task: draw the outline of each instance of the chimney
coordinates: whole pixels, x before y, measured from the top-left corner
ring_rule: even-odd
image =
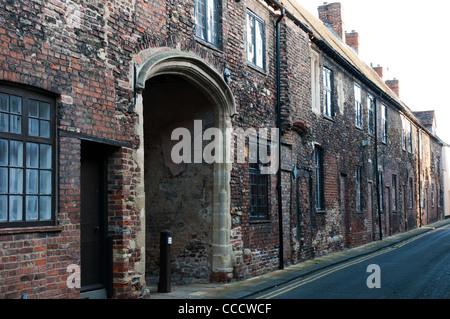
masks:
[[[346,44],[352,48],[358,55],[359,51],[359,33],[354,30],[350,31],[352,32],[347,32],[345,33],[346,37]]]
[[[379,64],[377,67],[372,67],[381,79],[383,79],[383,66],[382,68]]]
[[[399,97],[399,82],[398,80],[394,78],[393,80],[389,80],[385,81],[385,82],[394,93]]]
[[[342,14],[342,5],[338,2],[328,4],[326,1],[322,5],[318,7],[319,18],[324,24],[328,26],[343,40],[344,34],[344,28]]]

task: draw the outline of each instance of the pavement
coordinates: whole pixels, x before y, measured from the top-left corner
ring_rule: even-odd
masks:
[[[289,282],[340,263],[378,251],[397,244],[434,229],[450,225],[450,218],[402,233],[387,237],[380,241],[372,242],[362,246],[333,253],[286,267],[282,270],[278,270],[256,277],[240,281],[224,283],[197,282],[187,285],[180,286],[172,285],[170,293],[159,293],[156,285],[146,287],[146,293],[143,299],[244,299],[249,298],[258,293]]]

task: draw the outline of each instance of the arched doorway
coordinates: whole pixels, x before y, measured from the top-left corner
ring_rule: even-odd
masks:
[[[172,233],[171,259],[171,269],[174,282],[185,283],[198,279],[209,279],[212,274],[231,274],[234,260],[230,243],[230,179],[231,163],[227,163],[224,152],[223,159],[215,163],[173,163],[171,156],[172,147],[178,142],[171,140],[171,133],[176,128],[187,128],[192,134],[192,142],[194,142],[194,120],[201,121],[202,131],[210,127],[215,127],[224,132],[231,127],[231,118],[235,108],[234,99],[228,86],[218,73],[195,55],[175,50],[165,50],[151,54],[138,68],[136,75],[136,87],[138,91],[136,111],[139,115],[138,133],[142,142],[136,156],[144,176],[143,191],[145,198],[141,203],[144,212],[141,217],[145,228],[145,261],[146,282],[151,283],[157,281],[159,258],[159,233],[166,228]],[[222,144],[225,149],[226,138]]]

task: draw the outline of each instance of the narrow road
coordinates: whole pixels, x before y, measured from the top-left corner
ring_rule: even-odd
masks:
[[[342,263],[290,282],[286,284],[252,297],[259,299],[450,299],[450,225],[442,228],[438,228],[377,252]]]

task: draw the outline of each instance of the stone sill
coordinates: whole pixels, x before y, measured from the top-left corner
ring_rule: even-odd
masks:
[[[28,227],[6,228],[1,228],[0,231],[0,235],[10,235],[14,234],[31,233],[44,233],[55,232],[59,232],[63,231],[64,227],[62,226],[30,226],[32,227]]]

